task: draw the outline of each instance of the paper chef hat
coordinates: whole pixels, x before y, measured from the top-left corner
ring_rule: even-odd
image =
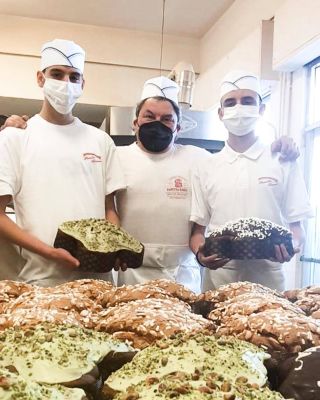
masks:
[[[236,70],[228,73],[223,79],[220,89],[220,98],[231,91],[241,89],[249,89],[257,93],[261,98],[261,90],[259,78],[255,75],[247,71],[240,70]]]
[[[179,86],[175,82],[168,78],[163,76],[158,77],[147,80],[144,84],[143,91],[142,90],[141,100],[143,100],[152,97],[158,96],[163,97],[169,99],[178,105],[178,100]]]
[[[55,65],[59,65],[68,66],[79,69],[83,74],[85,58],[85,53],[83,49],[78,45],[72,41],[60,39],[56,39],[52,41],[47,43],[42,46],[41,53],[41,71],[48,67]]]

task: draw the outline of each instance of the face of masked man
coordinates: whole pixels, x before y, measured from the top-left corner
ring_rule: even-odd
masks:
[[[154,153],[160,153],[166,151],[174,141],[176,133],[179,128],[178,123],[178,117],[171,103],[166,100],[159,100],[152,98],[148,98],[143,104],[140,110],[137,118],[134,122],[134,127],[137,137],[138,144],[143,147],[146,151]]]
[[[84,82],[82,74],[76,68],[64,66],[60,66],[47,67],[44,72],[38,72],[38,85],[43,88],[44,96],[53,108],[60,114],[69,114],[72,110],[82,93]]]
[[[219,110],[219,116],[229,133],[238,136],[243,136],[254,131],[257,122],[261,115],[263,114],[265,106],[261,102],[259,95],[254,91],[247,89],[238,89],[230,92],[223,96],[221,100],[221,107]]]

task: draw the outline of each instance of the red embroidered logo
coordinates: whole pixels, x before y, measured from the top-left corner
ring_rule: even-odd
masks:
[[[97,155],[93,153],[83,153],[83,159],[86,160],[93,162],[102,162],[101,156]]]
[[[168,197],[172,199],[185,199],[187,198],[189,193],[190,193],[189,182],[183,177],[179,176],[175,176],[170,178],[167,183],[166,192]]]
[[[175,188],[182,188],[183,184],[181,178],[176,178],[174,182]]]
[[[278,185],[278,180],[276,178],[270,177],[260,177],[258,178],[259,184],[265,184],[269,186],[273,186]]]

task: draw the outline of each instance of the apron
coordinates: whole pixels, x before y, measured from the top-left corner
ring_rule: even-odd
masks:
[[[198,265],[194,262],[193,264],[194,255],[190,250],[189,245],[174,245],[154,244],[148,243],[143,245],[145,246],[145,252],[142,266],[136,269],[129,269],[125,271],[119,271],[118,278],[118,285],[128,284],[133,285],[155,279],[166,279],[180,283],[192,290],[196,292],[200,292],[200,271]]]
[[[223,267],[214,271],[207,268],[203,268],[202,285],[202,291],[218,289],[220,286],[234,282],[243,281],[247,281],[255,283],[258,283],[275,290],[282,291],[285,289],[285,280],[282,265],[279,263],[273,262],[266,260],[232,260]]]
[[[1,238],[0,241],[0,280],[18,280],[18,276],[21,270],[25,263],[25,261],[20,254],[18,247],[12,244]]]

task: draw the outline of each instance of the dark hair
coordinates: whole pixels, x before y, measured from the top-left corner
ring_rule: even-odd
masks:
[[[8,117],[9,116],[4,115],[0,115],[0,128],[5,123]]]
[[[137,104],[136,108],[136,112],[135,113],[137,119],[144,104],[147,100],[151,98],[156,100],[159,101],[165,101],[169,102],[172,106],[177,116],[178,122],[180,121],[181,114],[179,106],[174,102],[170,99],[160,96],[154,96],[142,100]]]

